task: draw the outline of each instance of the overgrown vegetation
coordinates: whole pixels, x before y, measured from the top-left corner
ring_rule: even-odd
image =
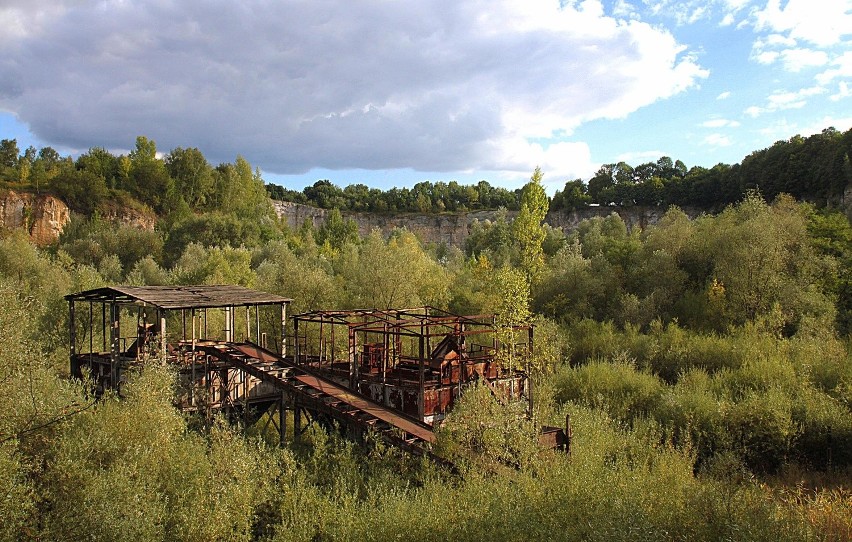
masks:
[[[209,169],[194,152],[172,154],[159,166],[151,145],[141,140],[129,161],[138,185],[107,185],[106,200],[126,189],[150,196],[149,205],[170,211],[154,232],[113,224],[101,215],[77,216],[55,246],[37,250],[20,232],[0,238],[0,462],[0,540],[384,540],[403,537],[431,540],[848,540],[852,535],[852,344],[851,340],[852,226],[844,215],[780,196],[768,203],[755,191],[715,215],[691,219],[673,207],[658,225],[630,232],[616,214],[586,222],[568,236],[543,225],[539,171],[519,196],[522,220],[479,224],[466,249],[425,246],[408,231],[362,237],[336,212],[323,227],[289,231],[271,217],[259,177],[244,161]],[[484,389],[470,389],[440,431],[440,449],[456,459],[463,473],[458,478],[370,441],[360,446],[314,430],[300,446],[277,448],[258,432],[219,423],[207,434],[171,407],[174,379],[167,369],[151,367],[132,376],[123,399],[107,397],[95,403],[82,386],[67,380],[67,308],[62,295],[110,283],[151,284],[232,283],[255,287],[294,298],[293,309],[411,306],[429,304],[463,313],[496,312],[503,322],[535,319],[535,419],[523,417],[524,405],[502,406]],[[575,436],[571,458],[537,449],[535,435],[538,424],[561,425],[570,413]],[[163,172],[171,179],[184,175],[180,189],[153,190],[148,182]],[[118,159],[113,179],[120,179],[127,160]],[[109,154],[92,151],[107,166]]]

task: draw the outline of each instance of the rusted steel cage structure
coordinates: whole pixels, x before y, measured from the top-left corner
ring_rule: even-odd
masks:
[[[445,462],[430,452],[435,438],[430,426],[371,400],[314,372],[296,366],[288,352],[285,331],[289,299],[236,286],[135,287],[117,286],[86,291],[66,296],[69,306],[70,361],[72,377],[91,379],[97,394],[109,389],[120,392],[128,370],[151,362],[176,364],[181,386],[175,402],[183,411],[206,414],[208,421],[213,413],[220,412],[249,426],[265,418],[264,432],[271,425],[277,431],[281,444],[290,433],[296,441],[311,423],[338,428],[355,437],[373,430],[388,443],[412,453],[429,457],[440,463]],[[287,429],[288,412],[292,412],[292,434]]]
[[[477,381],[485,383],[500,400],[527,399],[532,406],[532,391],[528,376],[528,362],[534,346],[532,326],[497,326],[493,316],[458,316],[432,307],[392,310],[312,311],[294,316],[292,343],[288,349],[287,318],[290,299],[237,286],[111,286],[68,295],[69,311],[70,368],[73,377],[91,380],[96,395],[112,389],[120,394],[127,371],[151,362],[175,365],[180,385],[175,404],[184,411],[202,414],[209,420],[218,411],[249,426],[264,419],[277,430],[281,444],[290,432],[296,441],[308,426],[315,423],[340,429],[355,437],[373,430],[390,445],[443,462],[430,451],[435,439],[431,424],[442,419],[464,388]],[[547,428],[543,442],[556,446],[557,428]],[[288,412],[292,412],[292,431],[288,432]]]
[[[184,395],[179,401],[181,408],[192,409],[203,405],[209,408],[218,408],[223,401],[246,401],[250,395],[264,395],[257,382],[252,382],[240,371],[212,365],[200,347],[216,341],[233,342],[241,340],[269,347],[282,355],[286,355],[285,327],[290,299],[237,286],[111,286],[65,296],[69,304],[70,367],[72,376],[92,378],[97,394],[112,388],[120,393],[126,370],[149,361],[177,364]]]
[[[533,350],[533,327],[528,325],[498,327],[493,315],[460,316],[429,306],[409,309],[327,311],[319,310],[293,316],[294,343],[292,348],[296,365],[310,368],[382,404],[428,423],[441,421],[465,387],[475,382],[483,382],[500,400],[519,399],[532,400],[531,384],[527,377],[529,360]]]

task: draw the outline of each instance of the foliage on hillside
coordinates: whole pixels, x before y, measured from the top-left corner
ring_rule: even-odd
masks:
[[[408,231],[362,237],[336,212],[322,228],[290,231],[269,217],[259,178],[243,160],[194,176],[174,158],[162,166],[191,179],[170,215],[154,233],[112,224],[99,217],[76,217],[56,246],[39,251],[19,232],[0,237],[0,454],[0,540],[386,540],[391,538],[500,540],[848,540],[852,534],[852,345],[851,341],[852,227],[845,216],[780,197],[768,204],[754,191],[716,215],[691,220],[675,207],[646,231],[629,231],[617,215],[587,221],[569,236],[541,224],[541,195],[536,177],[524,190],[528,216],[517,225],[505,219],[480,225],[466,251],[444,246],[424,246]],[[276,447],[265,440],[259,426],[246,432],[222,422],[205,434],[170,405],[175,375],[154,367],[132,376],[124,397],[93,401],[83,386],[67,380],[67,308],[62,295],[107,284],[243,284],[292,297],[294,310],[431,305],[462,313],[497,312],[502,322],[532,319],[536,324],[535,420],[529,422],[482,390],[471,389],[439,433],[441,450],[460,453],[461,479],[373,443],[349,444],[316,429],[301,446]],[[571,415],[575,437],[571,458],[538,450],[532,441],[536,424],[560,425]],[[141,179],[161,174],[150,144],[140,140],[133,158]],[[145,184],[132,190],[155,196]],[[158,205],[171,205],[167,189]]]
[[[585,182],[579,179],[568,181],[562,190],[556,192],[551,205],[551,210],[580,208],[590,204],[641,205],[674,205],[717,211],[737,202],[750,190],[758,190],[771,201],[781,194],[786,193],[798,199],[821,202],[837,201],[852,179],[852,128],[844,133],[828,127],[820,133],[805,138],[797,135],[787,140],[778,141],[771,147],[751,153],[738,164],[718,164],[710,169],[696,166],[688,169],[682,161],[663,156],[656,161],[633,166],[624,162],[602,165],[592,178]]]
[[[52,147],[19,149],[16,140],[0,140],[0,180],[5,186],[57,193],[74,210],[89,215],[119,198],[127,205],[146,205],[161,215],[175,214],[171,221],[179,221],[192,212],[235,212],[239,215],[270,214],[263,206],[264,188],[270,198],[343,211],[436,213],[489,209],[521,210],[521,191],[495,187],[483,180],[475,185],[424,181],[408,187],[385,190],[354,183],[342,188],[327,180],[320,180],[300,191],[265,183],[244,158],[213,167],[197,148],[176,148],[161,157],[154,141],[138,136],[135,149],[127,155],[116,155],[96,146],[75,160],[60,156]],[[624,162],[603,164],[590,179],[570,179],[549,201],[550,211],[578,209],[590,205],[675,205],[717,212],[741,200],[749,191],[758,190],[770,201],[783,194],[823,204],[838,201],[852,180],[852,129],[842,132],[829,128],[806,138],[798,135],[747,155],[740,164],[689,168],[681,161],[666,156],[634,167]]]

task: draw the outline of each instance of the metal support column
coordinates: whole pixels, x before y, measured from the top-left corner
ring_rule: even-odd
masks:
[[[418,413],[420,422],[424,419],[425,411],[425,368],[424,361],[425,355],[425,339],[423,331],[423,327],[421,324],[421,333],[419,337],[419,388]]]

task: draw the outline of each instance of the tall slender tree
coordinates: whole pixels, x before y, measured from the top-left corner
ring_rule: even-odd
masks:
[[[549,202],[542,183],[543,176],[541,169],[537,166],[530,180],[522,189],[520,210],[512,225],[512,233],[514,242],[518,250],[520,267],[531,283],[539,275],[544,263],[543,244],[546,234],[543,224],[549,206]]]

